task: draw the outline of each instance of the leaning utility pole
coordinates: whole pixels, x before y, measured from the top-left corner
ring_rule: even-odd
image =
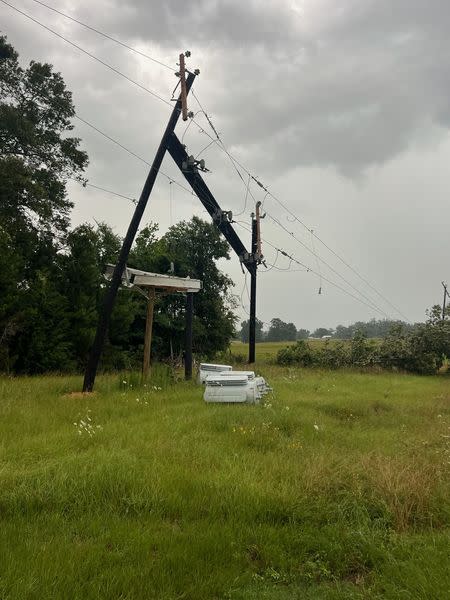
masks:
[[[260,203],[256,204],[256,216],[252,217],[255,222],[252,226],[252,246],[249,253],[232,225],[233,221],[231,211],[223,210],[201,176],[200,171],[205,171],[203,161],[197,161],[194,157],[187,154],[186,148],[178,139],[174,132],[169,138],[167,149],[174,161],[198,198],[211,217],[213,222],[225,238],[238,257],[242,266],[246,268],[252,278],[252,291],[251,295],[253,299],[251,311],[254,317],[249,319],[255,333],[256,315],[256,276],[257,264],[262,263],[261,242],[259,234]],[[255,336],[253,332],[253,343],[249,341],[249,362],[255,362]]]
[[[447,290],[447,284],[443,282],[441,282],[444,289],[443,305],[442,310],[442,320],[446,319],[445,318],[446,308],[446,300],[448,296],[450,299],[450,295],[448,291]]]
[[[93,344],[85,371],[83,387],[83,392],[91,392],[93,388],[100,358],[103,348],[115,301],[132,244],[134,240],[163,159],[166,152],[168,140],[173,133],[181,112],[186,112],[186,97],[199,71],[193,73],[189,72],[186,80],[181,82],[181,93],[175,105],[151,167],[125,237],[111,280],[104,302]],[[184,61],[183,59],[179,76],[182,80],[184,72]]]

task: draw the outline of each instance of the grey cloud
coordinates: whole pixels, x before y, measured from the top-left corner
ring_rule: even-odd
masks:
[[[450,43],[447,38],[450,21],[450,4],[442,1],[391,0],[319,0],[227,1],[157,2],[102,0],[59,3],[57,7],[173,65],[180,50],[189,49],[194,53],[188,64],[202,69],[195,88],[227,145],[278,195],[333,247],[338,249],[414,319],[419,319],[434,297],[434,284],[444,278],[449,249],[444,225],[448,218],[448,155]],[[77,112],[151,161],[167,119],[167,107],[43,30],[0,5],[0,24],[25,61],[32,59],[51,61],[73,90]],[[311,276],[278,274],[274,269],[260,282],[261,316],[266,320],[277,315],[307,327],[369,317],[367,309],[328,287],[318,303],[316,282]],[[168,99],[176,80],[168,71],[140,58],[27,0],[16,4]],[[76,129],[90,155],[89,180],[130,196],[138,196],[148,169],[81,124]],[[71,196],[75,201],[74,223],[93,218],[106,220],[123,233],[130,213],[130,203],[71,186]],[[224,208],[242,211],[245,191],[221,153],[210,148],[204,155],[212,171],[207,180]],[[163,231],[168,225],[168,184],[160,177],[145,218],[159,220]],[[314,261],[288,236],[267,221],[263,224],[269,240],[314,266]],[[188,218],[194,210],[201,213],[199,202],[176,188],[174,192],[174,218]],[[185,136],[191,152],[198,152],[209,140],[193,125]],[[241,292],[241,275],[237,261],[227,265]],[[281,208],[267,202],[267,209],[292,228]],[[411,294],[416,265],[420,265],[421,289]],[[162,168],[177,179],[183,180],[167,157]],[[274,292],[274,280],[285,286],[282,300]],[[248,223],[249,204],[240,218]],[[267,256],[274,260],[275,253],[266,247]],[[208,127],[201,114],[196,120]],[[189,108],[197,109],[193,97]],[[299,296],[303,307],[299,318]]]

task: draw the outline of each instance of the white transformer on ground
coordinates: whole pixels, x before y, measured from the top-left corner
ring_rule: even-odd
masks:
[[[200,363],[198,375],[198,384],[204,384],[208,375],[220,373],[225,372],[232,372],[232,366],[228,365],[216,364],[204,363]]]
[[[225,371],[209,371],[204,379],[205,387],[204,398],[205,402],[226,403],[239,402],[258,403],[264,395],[271,390],[263,377],[256,376],[254,371],[233,371],[229,369]],[[215,365],[221,367],[224,365]]]

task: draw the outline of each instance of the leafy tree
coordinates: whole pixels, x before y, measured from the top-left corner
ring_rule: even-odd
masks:
[[[310,331],[306,329],[301,329],[297,330],[297,339],[300,340],[306,340],[310,335]]]
[[[17,53],[7,42],[5,37],[0,37],[0,157],[1,222],[9,233],[18,235],[24,243],[23,236],[31,235],[31,244],[35,244],[37,235],[47,238],[67,231],[69,220],[69,212],[73,205],[67,198],[65,184],[68,177],[81,178],[81,174],[88,162],[86,153],[78,149],[80,139],[67,135],[73,128],[71,121],[75,114],[71,93],[66,88],[61,75],[53,71],[51,65],[32,62],[26,70],[19,66]],[[30,252],[30,244],[22,244],[26,249]]]
[[[183,221],[174,226],[161,238],[157,239],[157,227],[152,224],[143,229],[137,239],[129,261],[130,266],[146,270],[167,273],[173,265],[175,275],[200,279],[203,283],[203,290],[195,295],[194,302],[193,346],[196,353],[202,356],[212,356],[216,352],[227,348],[234,332],[235,318],[233,312],[234,302],[230,292],[233,285],[232,280],[218,269],[216,262],[222,258],[229,259],[229,247],[215,226],[194,216],[190,221]],[[154,341],[153,350],[161,356],[181,354],[184,348],[185,308],[185,298],[180,294],[171,294],[159,299],[155,308]],[[145,320],[145,300],[142,305],[139,319],[142,326]]]
[[[330,329],[328,329],[321,327],[319,328],[318,328],[313,332],[312,336],[316,338],[321,338],[324,336],[332,335],[333,331]]]
[[[97,227],[87,224],[80,225],[67,235],[66,252],[60,259],[62,269],[64,276],[65,294],[69,302],[67,311],[70,322],[70,336],[72,340],[74,358],[78,367],[83,368],[86,362],[96,330],[99,313],[103,304],[103,295],[106,290],[106,283],[103,275],[107,263],[115,263],[122,240],[104,223],[100,223]],[[119,351],[130,352],[130,330],[138,308],[134,295],[124,288],[118,295],[113,312],[109,329],[109,335],[102,361],[103,366],[120,366]]]
[[[239,337],[243,343],[248,343],[249,339],[249,320],[241,322],[241,329],[239,333]],[[256,318],[255,323],[255,341],[260,342],[264,340],[264,336],[263,327],[264,323]]]
[[[78,149],[79,140],[67,134],[72,130],[71,120],[75,113],[70,92],[66,88],[61,74],[53,72],[51,65],[32,62],[25,70],[19,65],[17,51],[0,35],[0,244],[3,250],[0,254],[0,299],[0,368],[9,369],[15,359],[19,370],[31,368],[38,370],[58,368],[57,355],[61,360],[60,368],[64,367],[65,359],[70,353],[68,344],[62,352],[58,339],[68,323],[64,317],[66,302],[58,287],[58,253],[69,223],[69,212],[72,206],[66,195],[66,182],[69,177],[79,178],[87,164],[87,154]],[[41,358],[39,352],[48,346],[48,357]],[[29,320],[35,319],[34,330]],[[36,339],[30,340],[31,330]],[[54,316],[54,327],[50,327]]]
[[[284,323],[281,319],[277,318],[273,318],[270,323],[271,323],[266,338],[267,341],[295,341],[297,334],[296,326],[292,323]]]

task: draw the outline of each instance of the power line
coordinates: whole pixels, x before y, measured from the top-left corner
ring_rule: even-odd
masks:
[[[217,144],[228,156],[238,173],[242,181],[243,179],[236,165],[237,165],[263,189],[266,193],[265,199],[268,195],[283,208],[317,240],[360,279],[367,285],[381,298],[408,322],[410,321],[407,317],[365,278],[353,267],[309,228],[305,223],[271,192],[267,188],[260,180],[256,177],[240,162],[227,150],[210,118],[193,91],[193,95],[215,135],[215,138],[207,132],[197,123],[202,133],[204,134]]]
[[[167,105],[173,108],[171,103],[156,92],[146,87],[125,74],[115,67],[104,61],[69,39],[44,24],[30,15],[10,4],[5,0],[0,0],[4,4],[23,16],[42,27],[64,41],[110,70],[116,74],[122,77],[129,82],[163,102]]]
[[[71,180],[76,182],[78,183],[83,187],[90,187],[110,194],[120,198],[128,200],[136,204],[136,199],[119,193],[108,189],[103,187],[86,181],[87,182],[78,181],[78,180],[74,178],[70,178]]]
[[[134,157],[148,166],[152,167],[151,163],[128,148],[120,142],[103,131],[88,121],[78,115],[74,115],[77,119],[94,130],[107,139]],[[165,173],[161,169],[157,172],[162,175],[167,179],[185,191],[190,195],[192,194],[192,190],[190,190],[182,184]]]
[[[39,0],[31,0],[34,2],[80,25],[113,42],[118,44],[134,53],[152,61],[174,72],[176,71],[176,69],[149,55],[135,48],[130,46],[118,39],[113,37],[112,36],[73,17],[43,2]]]
[[[288,258],[299,266],[306,270],[306,272],[310,272],[319,277],[320,277],[319,273],[307,265],[303,263],[297,259],[292,255],[281,249],[266,239],[262,239],[263,242],[282,254]],[[334,287],[335,287],[350,297],[354,299],[372,310],[376,309],[375,310],[381,314],[383,314],[380,310],[362,300],[338,284],[327,278],[322,275],[322,279]],[[244,226],[239,223],[237,224],[247,231],[251,232],[251,230]]]
[[[367,296],[357,288],[322,258],[317,254],[313,251],[292,232],[291,232],[275,217],[274,217],[266,211],[267,216],[275,223],[286,232],[298,243],[310,253],[314,256],[316,260],[320,260],[324,264],[347,285],[357,293],[362,296],[365,300],[372,304],[375,309],[389,319],[389,317],[371,298]],[[323,278],[319,266],[318,271],[320,282],[321,282]]]

